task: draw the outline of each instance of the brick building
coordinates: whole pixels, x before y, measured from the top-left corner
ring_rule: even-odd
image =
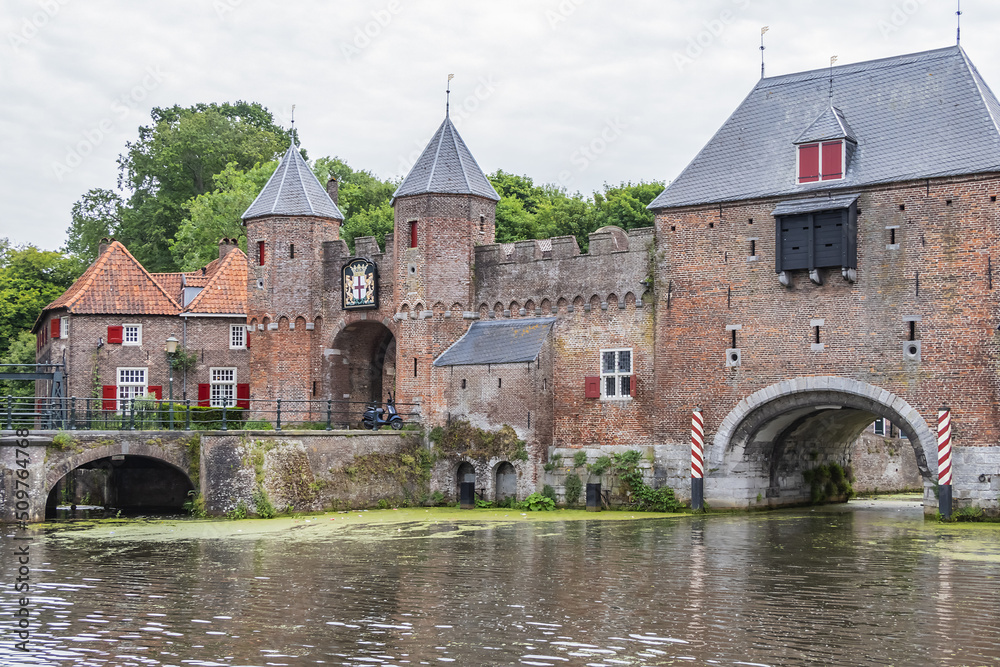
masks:
[[[323,188],[294,145],[244,216],[249,250],[245,279],[245,308],[200,321],[199,336],[221,341],[225,330],[209,334],[207,327],[247,322],[250,350],[216,350],[226,359],[209,362],[209,344],[188,342],[207,351],[193,382],[204,383],[212,365],[247,363],[252,398],[362,402],[396,396],[415,407],[426,427],[462,418],[486,429],[508,424],[529,444],[530,461],[469,461],[434,473],[439,489],[452,491],[456,474],[472,472],[489,495],[511,486],[524,495],[549,482],[559,488],[569,467],[543,471],[543,462],[584,449],[590,455],[638,448],[645,453],[651,481],[688,493],[691,412],[701,408],[706,428],[706,499],[715,506],[782,505],[809,499],[808,469],[827,463],[851,464],[852,444],[875,419],[889,420],[909,439],[930,506],[936,473],[935,413],[945,404],[955,413],[955,485],[958,502],[994,507],[1000,486],[997,311],[990,258],[997,253],[1000,158],[1000,104],[958,46],[898,57],[762,79],[704,148],[652,204],[656,226],[626,232],[613,226],[595,231],[584,255],[573,236],[497,245],[494,232],[497,195],[447,115],[394,195],[395,232],[381,249],[372,238],[357,238],[353,256],[340,236],[335,180]],[[136,283],[144,285],[157,354],[172,322],[197,320],[180,293],[191,278],[150,276],[135,265]],[[127,324],[120,310],[86,312],[94,318],[86,355],[107,326]],[[99,352],[101,377],[135,364],[123,347]],[[50,319],[74,310],[64,296],[38,320],[43,338]],[[161,385],[163,374],[151,358],[146,367]],[[51,341],[40,344],[40,359],[56,353]],[[124,263],[129,255],[120,247],[112,256]]]
[[[66,292],[42,311],[33,329],[37,338],[38,363],[66,363],[66,396],[80,400],[77,408],[121,412],[129,399],[150,395],[166,399],[171,390],[170,364],[165,350],[168,337],[177,339],[179,352],[192,360],[173,373],[173,397],[178,400],[191,399],[192,404],[237,406],[249,397],[249,353],[246,336],[246,256],[230,238],[219,243],[219,258],[197,272],[149,274],[119,241],[102,243],[98,258]],[[49,387],[38,386],[36,395],[49,395]]]

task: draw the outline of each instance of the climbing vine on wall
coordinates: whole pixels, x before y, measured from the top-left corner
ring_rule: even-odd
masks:
[[[456,420],[446,426],[433,429],[430,436],[441,454],[448,456],[458,456],[474,459],[490,460],[498,458],[513,461],[528,461],[528,454],[524,441],[519,439],[511,426],[505,424],[495,431],[487,431],[471,425],[468,421]]]

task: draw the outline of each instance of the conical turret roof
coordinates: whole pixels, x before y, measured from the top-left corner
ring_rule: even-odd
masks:
[[[317,179],[308,165],[302,157],[298,148],[293,141],[278,167],[261,192],[242,216],[243,220],[267,216],[311,216],[331,218],[343,220],[344,216]]]
[[[481,169],[452,123],[447,114],[444,120],[422,153],[393,196],[395,198],[429,193],[442,194],[470,194],[497,201],[501,199]]]

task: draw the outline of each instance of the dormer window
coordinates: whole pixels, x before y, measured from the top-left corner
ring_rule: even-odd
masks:
[[[804,144],[798,146],[798,184],[822,181],[843,179],[845,167],[844,140],[833,141]]]

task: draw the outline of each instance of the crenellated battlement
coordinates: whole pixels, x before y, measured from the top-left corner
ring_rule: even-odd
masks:
[[[543,302],[551,303],[551,312],[557,312],[557,303],[564,302],[571,306],[579,300],[588,306],[596,294],[599,308],[607,303],[608,295],[624,309],[627,294],[632,296],[636,307],[643,308],[643,295],[649,288],[645,282],[651,271],[650,249],[653,243],[655,230],[651,227],[626,231],[609,225],[589,234],[589,253],[581,253],[575,237],[571,236],[480,246],[476,248],[476,303],[493,314],[498,303],[503,316],[535,315]],[[510,303],[533,304],[534,308],[524,307],[525,313],[515,312],[509,307]]]

